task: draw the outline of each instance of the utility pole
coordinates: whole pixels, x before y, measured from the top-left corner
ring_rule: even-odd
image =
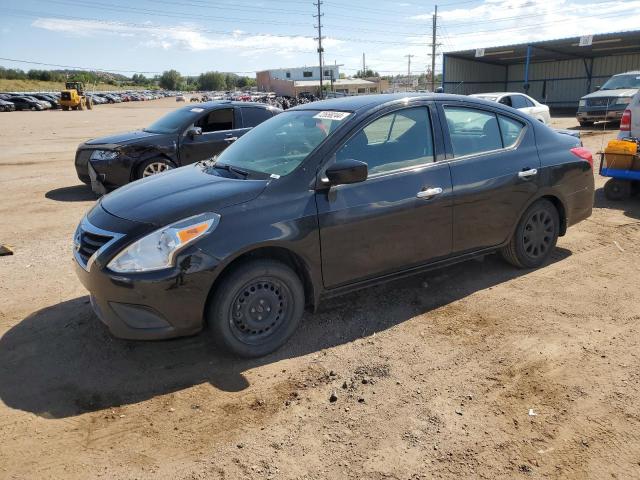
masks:
[[[411,58],[415,56],[416,55],[409,54],[404,56],[407,58],[408,58],[408,62],[407,79],[407,90],[408,92],[408,87],[411,81]]]
[[[438,8],[436,4],[435,7],[432,23],[432,43],[428,46],[431,46],[431,86],[432,92],[435,92],[435,78],[436,50],[441,44],[437,43],[437,16]]]
[[[322,39],[323,41],[321,18],[324,14],[321,13],[321,6],[323,2],[319,0],[316,1],[318,2],[313,5],[317,7],[317,15],[314,15],[314,18],[317,18],[317,26],[315,27],[318,31],[318,37],[316,38],[318,41],[318,48],[317,50],[319,55],[320,85],[320,99],[324,99],[323,84],[323,54]]]
[[[365,77],[366,67],[365,57],[365,53],[363,51],[362,58],[362,74],[363,78]]]

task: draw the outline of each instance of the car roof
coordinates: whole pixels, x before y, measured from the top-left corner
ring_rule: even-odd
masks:
[[[634,71],[630,71],[617,74],[613,75],[614,76],[626,75],[633,74],[640,75],[640,70],[632,70]]]
[[[268,109],[277,109],[277,108],[263,103],[253,102],[234,101],[228,100],[212,100],[214,101],[202,102],[198,103],[195,105],[188,105],[182,108],[186,109],[193,108],[201,108],[212,109],[226,107],[230,106],[243,107],[258,107]]]
[[[514,95],[522,95],[526,96],[528,95],[522,92],[484,92],[482,93],[471,94],[470,96],[495,96]]]
[[[318,101],[297,106],[287,111],[304,110],[329,110],[348,111],[355,112],[401,101],[409,101],[417,99],[422,99],[438,101],[462,101],[494,106],[492,103],[475,97],[470,97],[465,95],[404,92],[406,93],[364,95],[344,97]]]

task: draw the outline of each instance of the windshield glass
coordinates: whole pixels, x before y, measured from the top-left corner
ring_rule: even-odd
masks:
[[[245,170],[267,174],[272,174],[282,176],[291,172],[348,117],[350,113],[342,112],[295,111],[288,111],[280,114],[258,125],[221,153],[217,160],[221,164],[228,165]]]
[[[143,130],[152,133],[178,133],[179,129],[184,125],[192,122],[204,109],[196,107],[192,107],[190,108],[182,108],[169,113],[159,119],[148,127]]]
[[[617,75],[610,78],[603,86],[601,90],[628,89],[640,89],[640,74],[628,74],[624,75]]]

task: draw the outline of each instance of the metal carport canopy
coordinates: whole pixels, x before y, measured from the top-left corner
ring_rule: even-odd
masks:
[[[592,91],[594,84],[602,82],[614,74],[634,70],[640,70],[640,31],[629,31],[593,35],[591,44],[580,47],[581,37],[576,37],[460,51],[445,52],[443,56],[443,86],[446,93],[460,93],[467,94],[491,91],[519,91],[527,93],[542,102],[560,108],[577,106],[580,97]]]

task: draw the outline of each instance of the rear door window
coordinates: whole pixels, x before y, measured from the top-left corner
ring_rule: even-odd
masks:
[[[264,121],[272,117],[271,111],[265,108],[247,107],[243,107],[241,110],[243,120],[243,124],[244,128],[250,128],[254,127],[258,125]]]
[[[498,121],[494,113],[467,107],[461,107],[445,106],[444,110],[449,132],[454,157],[470,155],[501,149],[503,148],[503,144]]]
[[[204,133],[228,130],[232,130],[234,127],[234,112],[232,108],[226,108],[224,109],[218,109],[209,113],[196,122],[195,126],[202,128],[202,132]]]
[[[513,95],[511,98],[512,107],[517,109],[530,107],[527,103],[527,102],[526,98],[520,95]]]

